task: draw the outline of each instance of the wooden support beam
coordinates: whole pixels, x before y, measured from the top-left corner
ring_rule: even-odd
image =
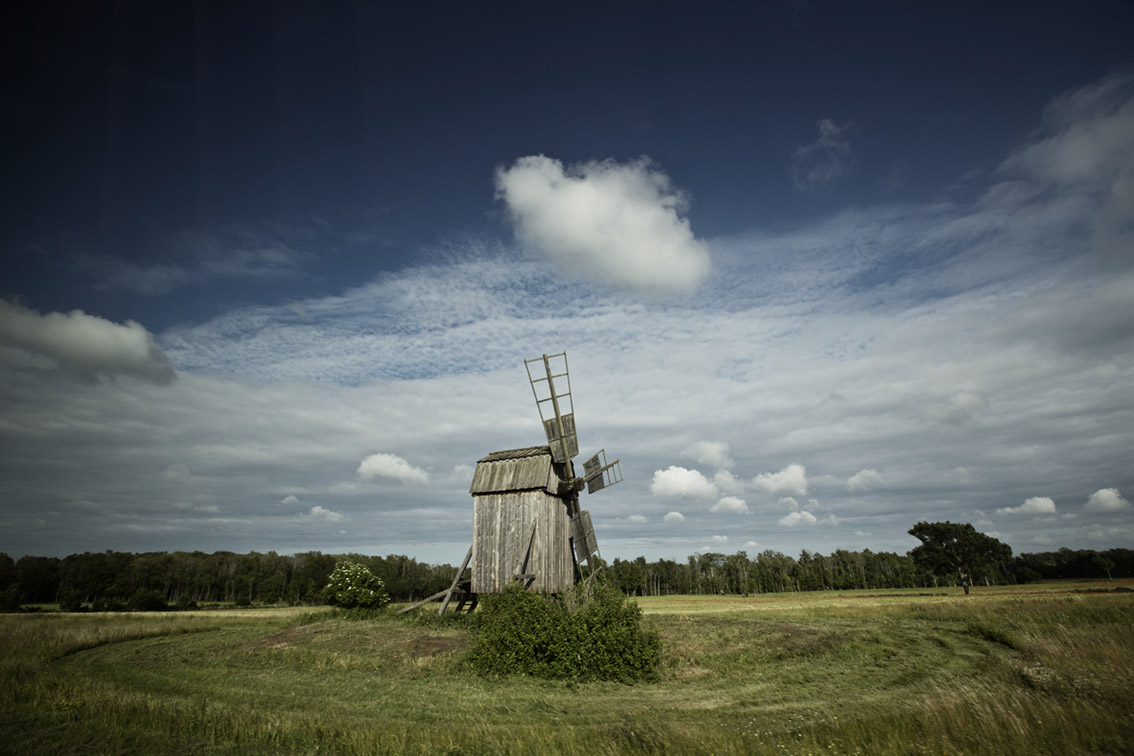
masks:
[[[469,545],[467,554],[465,554],[465,561],[460,562],[460,567],[457,568],[457,574],[452,577],[452,582],[449,586],[449,590],[445,597],[445,601],[441,601],[441,608],[436,612],[439,618],[449,607],[449,601],[452,600],[452,592],[456,591],[458,582],[460,584],[460,576],[465,575],[465,568],[468,567],[468,560],[473,559],[473,547]]]
[[[425,604],[435,600],[439,599],[449,593],[450,593],[450,589],[446,589],[434,594],[429,597],[419,601],[398,611],[399,614],[404,614]]]

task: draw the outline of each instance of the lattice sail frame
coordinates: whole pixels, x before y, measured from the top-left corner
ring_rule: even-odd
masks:
[[[524,362],[553,460],[558,463],[566,463],[579,454],[568,365],[566,352],[553,355],[545,355]],[[540,369],[533,370],[533,364],[538,365]]]
[[[584,462],[584,477],[586,481],[588,494],[592,494],[623,480],[620,470],[620,460],[616,458],[613,462],[607,463],[604,449],[600,449],[600,451]]]

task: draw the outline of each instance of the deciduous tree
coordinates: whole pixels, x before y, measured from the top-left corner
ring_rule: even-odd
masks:
[[[974,574],[986,573],[1008,561],[1012,555],[1011,548],[997,539],[977,531],[970,523],[952,523],[947,521],[935,523],[920,522],[908,531],[922,543],[909,552],[909,556],[920,566],[937,575],[956,574],[967,596],[970,592]]]

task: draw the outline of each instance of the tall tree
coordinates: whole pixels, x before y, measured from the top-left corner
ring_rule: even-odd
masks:
[[[909,556],[920,566],[936,575],[956,574],[967,596],[970,592],[974,574],[987,573],[1001,566],[1011,558],[1012,552],[1009,546],[992,537],[978,531],[969,523],[952,523],[947,521],[935,523],[920,522],[908,531],[922,543],[909,552]]]

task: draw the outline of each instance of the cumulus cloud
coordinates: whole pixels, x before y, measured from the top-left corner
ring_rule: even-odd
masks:
[[[120,325],[77,309],[68,313],[53,312],[43,315],[14,303],[0,300],[0,344],[24,350],[47,358],[57,365],[87,377],[102,375],[132,375],[161,385],[174,381],[175,375],[166,358],[150,333],[138,322],[130,321]]]
[[[639,514],[635,514],[626,518],[628,522],[636,523],[641,524],[648,522],[648,518],[646,516]]]
[[[291,506],[299,504],[299,499],[294,495],[288,495],[281,500],[280,504],[287,506]]]
[[[876,470],[872,468],[868,468],[859,471],[850,477],[847,481],[847,489],[853,492],[866,491],[872,490],[882,484],[883,478],[881,474]]]
[[[709,511],[716,513],[746,514],[750,511],[744,500],[733,496],[728,496],[720,499]]]
[[[623,165],[612,161],[590,162],[565,168],[560,161],[542,155],[521,157],[510,167],[496,170],[496,195],[506,203],[517,238],[528,248],[552,261],[561,271],[618,286],[649,291],[693,291],[710,270],[708,246],[694,237],[684,213],[688,203],[684,195],[672,186],[669,179],[646,158]]]
[[[827,118],[817,121],[818,137],[815,142],[798,148],[794,153],[792,175],[796,188],[802,191],[817,185],[832,182],[850,171],[854,162],[849,142],[843,136],[851,127],[850,123],[839,125]]]
[[[366,457],[360,464],[357,471],[358,477],[364,480],[378,480],[410,485],[423,485],[429,483],[429,474],[424,470],[414,466],[401,457],[386,453],[378,453]]]
[[[1030,515],[1051,514],[1056,514],[1056,506],[1054,501],[1048,497],[1028,497],[1022,505],[1015,507],[997,508],[996,513],[1001,514],[1013,515],[1020,514]]]
[[[691,470],[678,466],[671,466],[665,470],[655,470],[649,491],[656,496],[678,496],[691,499],[707,499],[716,498],[718,493],[714,484],[705,478],[703,474],[695,470]]]
[[[745,482],[738,478],[728,470],[720,469],[715,472],[713,478],[714,485],[722,492],[728,494],[738,493],[744,489]]]
[[[670,511],[663,518],[663,522],[668,523],[680,523],[685,521],[685,518],[683,514],[677,511]]]
[[[1084,506],[1087,511],[1094,512],[1111,512],[1125,509],[1130,506],[1128,501],[1122,496],[1117,488],[1109,488],[1105,489],[1101,489],[1091,494]]]
[[[327,509],[319,505],[314,505],[306,515],[312,519],[330,522],[337,522],[342,521],[344,517],[343,513]]]
[[[700,463],[717,468],[727,469],[732,467],[735,461],[730,457],[729,445],[725,442],[716,442],[700,441],[692,444],[683,451],[683,456],[689,457]]]
[[[779,525],[786,527],[794,527],[804,525],[813,525],[817,524],[818,520],[813,514],[807,511],[794,511],[780,518]]]
[[[805,466],[793,462],[776,473],[763,473],[756,476],[753,480],[753,484],[758,490],[770,493],[784,493],[796,495],[806,495],[808,487],[808,482]]]

